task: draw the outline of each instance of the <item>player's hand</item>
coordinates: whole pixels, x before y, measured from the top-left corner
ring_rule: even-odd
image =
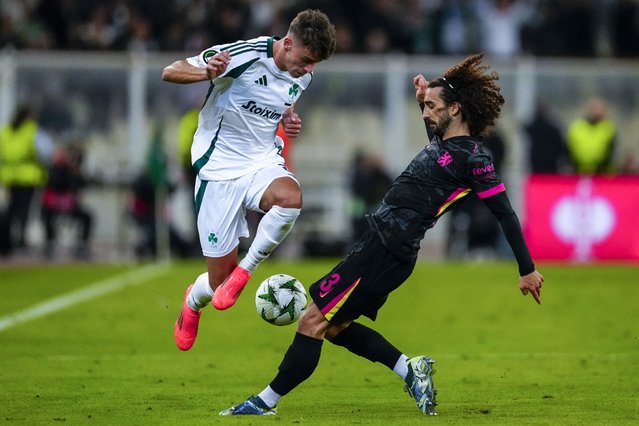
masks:
[[[413,84],[416,91],[416,98],[419,103],[423,103],[425,95],[429,83],[422,74],[418,74],[420,75],[415,76],[413,80]]]
[[[227,51],[222,51],[213,56],[208,62],[206,69],[207,75],[210,80],[220,75],[225,72],[229,64],[231,59],[231,54]]]
[[[284,112],[282,120],[281,120],[283,127],[285,133],[288,138],[296,138],[300,134],[301,130],[301,120],[296,112],[291,108],[289,108]]]
[[[543,276],[535,270],[531,273],[527,275],[520,277],[519,283],[519,287],[523,295],[528,295],[526,294],[531,293],[537,303],[541,305],[541,300],[540,296],[542,284],[544,280]]]

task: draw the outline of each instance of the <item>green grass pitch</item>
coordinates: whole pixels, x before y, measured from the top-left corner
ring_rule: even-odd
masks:
[[[401,380],[381,365],[370,363],[326,342],[316,374],[280,402],[277,417],[219,417],[217,412],[258,392],[273,378],[282,356],[294,334],[295,326],[275,327],[261,320],[254,309],[254,292],[261,280],[275,273],[289,273],[308,285],[332,267],[334,260],[284,263],[272,258],[260,267],[236,306],[222,313],[209,307],[202,315],[199,337],[192,351],[183,353],[175,347],[172,328],[187,284],[203,271],[203,261],[175,263],[126,287],[24,322],[10,323],[14,315],[57,297],[142,267],[138,265],[109,266],[101,265],[0,267],[0,320],[6,321],[0,332],[0,424],[202,425],[207,424],[381,424],[532,424],[615,425],[639,423],[639,268],[628,266],[539,265],[546,279],[542,294],[543,305],[537,307],[531,296],[522,296],[517,287],[517,271],[514,263],[420,263],[409,280],[391,296],[375,323],[364,319],[408,355],[427,354],[437,360],[434,381],[438,391],[438,417],[424,417],[404,391]]]

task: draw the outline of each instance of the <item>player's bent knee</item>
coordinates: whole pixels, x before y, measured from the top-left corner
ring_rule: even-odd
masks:
[[[273,181],[264,194],[260,203],[260,208],[266,211],[270,210],[271,207],[276,205],[280,207],[301,209],[303,204],[302,199],[302,192],[297,182],[291,178],[283,177]]]
[[[299,199],[295,200],[296,199],[288,199],[277,202],[274,205],[284,208],[288,208],[301,209],[302,207],[302,200],[300,196]]]
[[[305,313],[300,319],[298,325],[298,332],[307,336],[316,338],[317,339],[323,339],[330,326],[329,322],[325,318],[314,303],[311,302]]]
[[[296,190],[292,190],[281,193],[276,196],[273,205],[278,206],[284,208],[290,208],[301,209],[303,204],[302,199],[302,194],[298,186]]]

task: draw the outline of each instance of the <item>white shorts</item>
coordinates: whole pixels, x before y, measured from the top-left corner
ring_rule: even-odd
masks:
[[[203,255],[215,258],[225,256],[238,246],[240,237],[248,237],[249,233],[246,217],[246,209],[263,212],[259,207],[262,196],[270,184],[276,179],[282,177],[289,177],[299,183],[293,174],[281,165],[271,165],[235,179],[220,181],[201,181],[198,176],[195,185],[195,202],[197,218],[197,228]]]

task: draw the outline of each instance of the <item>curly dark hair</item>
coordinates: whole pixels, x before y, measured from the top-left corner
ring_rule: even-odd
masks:
[[[462,116],[469,126],[471,136],[482,135],[486,128],[495,125],[501,111],[501,107],[505,101],[496,82],[499,78],[498,74],[494,71],[486,73],[490,66],[481,62],[485,54],[479,53],[468,57],[461,63],[449,68],[442,77],[431,82],[428,87],[442,87],[441,96],[445,103],[459,102],[461,106]]]

